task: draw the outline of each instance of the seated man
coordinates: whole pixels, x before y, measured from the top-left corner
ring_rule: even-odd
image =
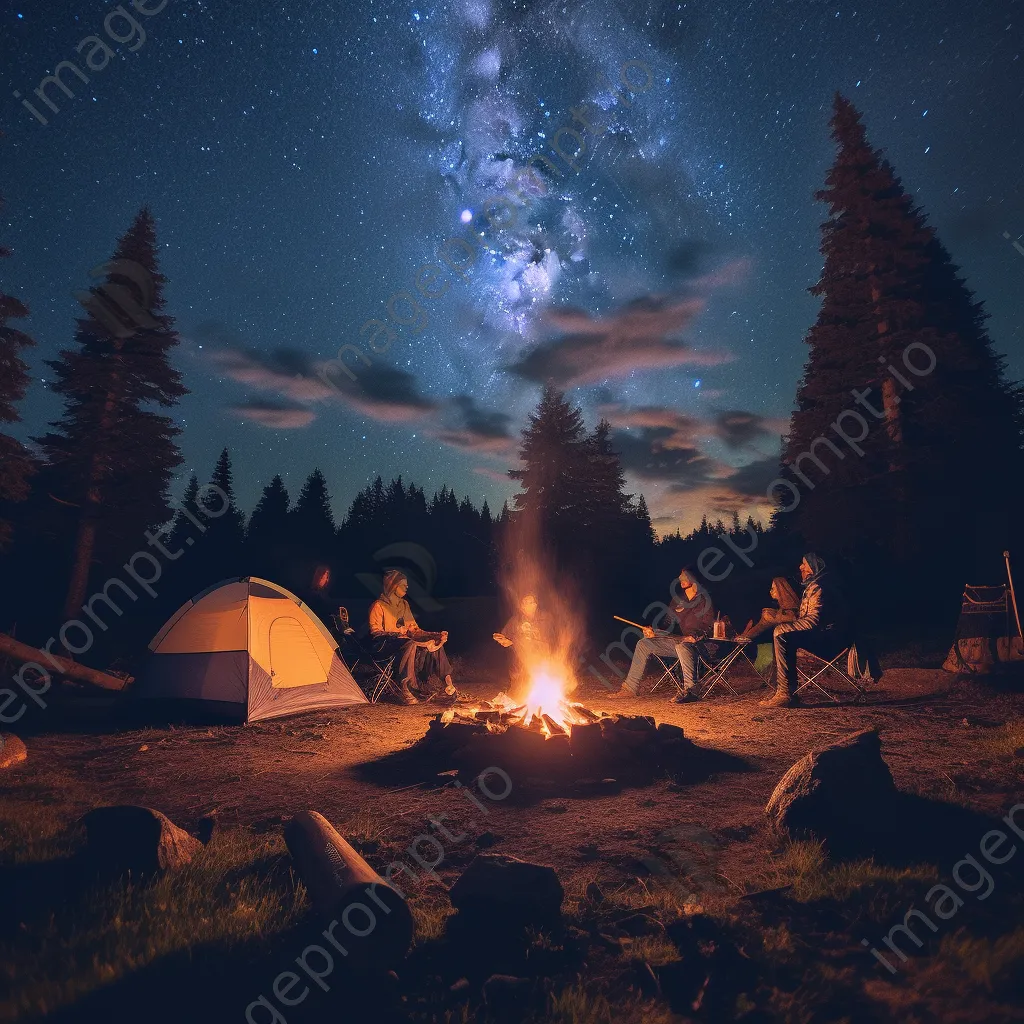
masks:
[[[697,656],[695,645],[704,639],[712,630],[715,617],[715,611],[709,595],[698,583],[692,571],[684,569],[679,576],[683,598],[673,610],[674,617],[682,636],[649,627],[643,627],[644,637],[639,640],[635,649],[629,671],[620,689],[612,697],[636,696],[639,683],[645,671],[648,660],[652,655],[678,657],[684,681],[682,692],[674,699],[680,703],[696,699],[694,692],[697,674]]]
[[[525,694],[521,692],[525,688],[527,671],[531,665],[535,665],[551,653],[550,629],[546,616],[538,612],[539,606],[536,596],[528,592],[519,602],[517,613],[510,617],[500,632],[494,633],[492,638],[501,645],[512,650],[513,658],[509,692],[513,699],[521,699]]]
[[[797,652],[801,649],[830,660],[838,654],[849,642],[845,600],[827,570],[824,561],[814,553],[807,553],[802,560],[799,569],[804,586],[798,616],[794,621],[777,625],[774,630],[776,677],[776,693],[760,705],[768,707],[789,707],[798,702],[795,693],[797,683]]]
[[[369,608],[369,623],[370,641],[377,653],[387,654],[396,653],[399,657],[399,677],[401,681],[401,699],[406,704],[419,703],[412,688],[420,689],[417,679],[417,672],[426,683],[432,675],[444,680],[444,693],[452,697],[457,693],[452,678],[452,669],[443,647],[448,637],[447,631],[428,633],[419,628],[406,598],[408,591],[408,578],[398,570],[392,569],[385,572],[383,579],[383,593]]]

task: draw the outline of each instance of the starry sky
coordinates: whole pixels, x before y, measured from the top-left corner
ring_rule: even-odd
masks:
[[[821,206],[812,199],[834,154],[827,123],[836,89],[851,97],[991,314],[990,331],[1014,378],[1024,377],[1024,336],[1017,303],[1024,277],[1021,0],[900,2],[585,0],[229,4],[186,0],[137,0],[137,7],[94,0],[5,0],[0,15],[1,238],[15,253],[0,265],[0,287],[31,307],[33,385],[14,431],[27,439],[60,412],[43,361],[71,341],[81,290],[144,203],[156,215],[169,305],[183,338],[175,357],[191,392],[176,409],[185,461],[176,494],[193,470],[206,480],[222,445],[232,450],[240,505],[250,511],[262,486],[279,471],[294,496],[314,465],[324,470],[339,514],[374,476],[411,478],[431,492],[443,484],[497,507],[511,494],[517,437],[546,380],[557,382],[582,407],[589,425],[608,417],[633,490],[645,493],[660,531],[762,507],[806,353],[802,338],[814,318]],[[61,61],[74,61],[89,82],[63,70],[72,98],[50,86],[55,112],[33,93]]]

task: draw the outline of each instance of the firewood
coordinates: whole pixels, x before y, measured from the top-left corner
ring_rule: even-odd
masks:
[[[293,817],[283,830],[286,844],[315,908],[326,917],[333,917],[346,922],[351,914],[353,926],[348,935],[345,928],[338,929],[352,958],[361,963],[394,966],[404,957],[412,942],[413,920],[411,912],[402,895],[375,872],[356,850],[316,811],[304,811]],[[372,919],[370,932],[363,934]]]

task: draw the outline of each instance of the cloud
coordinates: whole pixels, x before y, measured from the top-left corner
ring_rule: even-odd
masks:
[[[612,445],[620,454],[621,463],[626,473],[646,480],[667,482],[677,489],[688,490],[715,479],[722,473],[722,464],[705,454],[696,445],[684,445],[674,438],[671,428],[661,426],[625,431],[613,431],[611,438]]]
[[[315,405],[327,402],[340,402],[356,412],[383,422],[409,422],[420,418],[436,409],[436,403],[420,393],[414,375],[376,361],[367,367],[360,366],[356,380],[351,380],[343,373],[332,368],[325,378],[318,375],[327,364],[315,361],[304,351],[293,348],[279,348],[268,353],[249,348],[228,347],[215,350],[210,357],[220,371],[229,378],[252,389],[275,396],[291,404],[286,407],[276,406],[277,411],[299,405],[307,408],[310,422],[316,415]],[[249,417],[270,426],[272,417],[253,417]],[[263,405],[273,407],[273,402],[264,401]]]
[[[226,411],[242,420],[256,423],[270,428],[281,429],[295,429],[307,426],[317,417],[313,410],[303,405],[265,400],[252,400],[229,407]]]
[[[296,403],[309,404],[330,399],[334,389],[315,375],[314,363],[305,352],[296,349],[282,348],[266,353],[246,348],[223,348],[214,351],[210,357],[221,372],[231,379],[256,390],[273,393]]]
[[[744,448],[759,440],[770,438],[777,441],[779,436],[788,430],[788,422],[782,419],[765,417],[759,414],[738,410],[725,410],[714,415],[715,434],[732,450]]]
[[[647,295],[622,307],[605,317],[593,317],[581,310],[569,307],[548,311],[547,322],[560,336],[542,343],[507,368],[509,372],[539,384],[550,381],[562,387],[572,387],[598,383],[609,378],[626,376],[636,371],[660,369],[683,365],[718,365],[731,359],[727,353],[695,349],[689,344],[674,338],[694,321],[704,305],[703,298],[692,296],[673,299]]]
[[[452,400],[446,417],[447,421],[431,433],[445,443],[455,447],[484,454],[512,457],[517,449],[517,439],[511,432],[512,418],[509,414],[496,410],[482,409],[470,395],[459,395]]]
[[[617,428],[638,428],[656,432],[659,449],[690,448],[703,439],[717,438],[731,450],[736,451],[748,448],[756,441],[770,439],[777,442],[779,437],[788,427],[786,421],[743,410],[727,410],[716,412],[709,418],[687,414],[674,409],[652,406],[626,407],[611,403],[598,406],[598,412]]]
[[[356,380],[352,381],[344,374],[337,371],[328,375],[329,379],[336,384],[335,393],[340,400],[353,409],[375,419],[387,422],[407,422],[420,419],[437,408],[437,404],[419,392],[414,375],[387,365],[375,362],[368,367],[361,366]]]

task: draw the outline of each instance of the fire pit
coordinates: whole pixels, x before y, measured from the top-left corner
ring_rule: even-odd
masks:
[[[474,773],[496,764],[520,781],[534,780],[592,780],[599,789],[602,781],[648,781],[660,772],[674,773],[687,765],[696,750],[679,726],[667,723],[657,724],[651,716],[608,715],[569,698],[566,673],[548,662],[533,669],[526,698],[518,703],[504,692],[471,706],[451,708],[433,718],[419,747],[445,768]]]

